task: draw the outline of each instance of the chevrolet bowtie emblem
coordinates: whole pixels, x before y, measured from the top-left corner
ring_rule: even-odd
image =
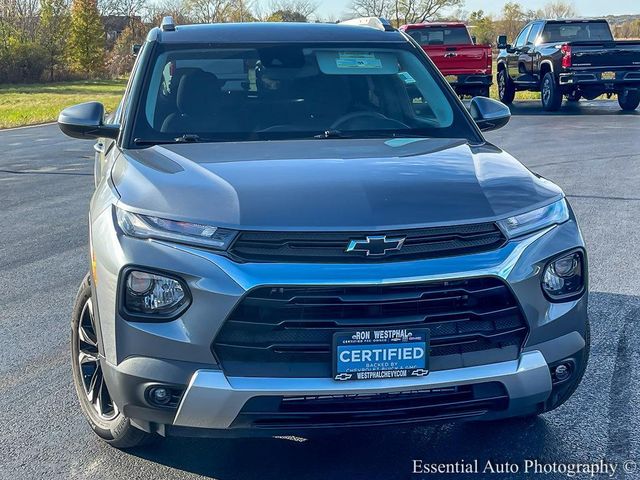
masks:
[[[346,250],[347,253],[356,252],[362,252],[366,253],[366,256],[383,256],[390,251],[399,251],[402,247],[405,241],[406,237],[388,237],[384,235],[379,236],[367,236],[366,239],[351,240]]]
[[[353,374],[345,373],[341,373],[335,376],[335,380],[343,381],[351,379],[352,375]]]

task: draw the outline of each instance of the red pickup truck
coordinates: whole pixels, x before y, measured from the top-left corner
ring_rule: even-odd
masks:
[[[420,44],[425,51],[459,95],[482,96],[489,97],[489,90],[492,83],[492,51],[490,45],[476,45],[473,40],[467,28],[463,23],[449,22],[439,22],[437,23],[427,23],[403,25],[399,29],[405,32]]]

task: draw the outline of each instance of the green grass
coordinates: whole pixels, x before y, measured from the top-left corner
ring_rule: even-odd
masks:
[[[515,100],[540,100],[540,92],[520,91],[516,93]],[[490,92],[491,98],[498,99],[497,84],[494,77],[494,81],[491,87],[491,91]]]
[[[46,84],[18,85],[0,85],[0,128],[6,128],[50,122],[56,120],[60,111],[66,107],[79,103],[95,100],[104,103],[106,111],[112,111],[117,107],[126,86],[126,80],[82,81],[65,82]]]

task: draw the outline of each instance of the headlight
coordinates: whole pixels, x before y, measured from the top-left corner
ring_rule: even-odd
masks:
[[[223,250],[228,248],[238,232],[207,225],[173,220],[152,216],[134,213],[115,207],[118,225],[126,235],[138,238],[146,239],[150,238],[194,245]]]
[[[550,261],[546,266],[543,273],[542,286],[543,290],[551,299],[556,301],[567,300],[572,297],[582,294],[585,283],[583,263],[583,255],[579,252],[573,252]]]
[[[564,223],[570,218],[569,209],[565,199],[560,200],[544,207],[522,214],[507,218],[498,222],[499,224],[507,234],[511,238],[519,236],[533,232],[552,225]]]
[[[129,314],[133,316],[143,316],[149,319],[156,318],[160,320],[165,320],[174,318],[186,309],[190,300],[186,286],[179,280],[160,274],[132,269],[124,272],[122,286],[122,300],[125,314]]]

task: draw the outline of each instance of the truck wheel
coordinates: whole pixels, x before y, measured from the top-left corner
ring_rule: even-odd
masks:
[[[117,448],[123,449],[135,447],[148,443],[157,437],[134,427],[118,408],[111,398],[103,376],[97,336],[97,331],[94,318],[90,276],[86,275],[77,294],[72,316],[72,328],[71,343],[73,381],[82,411],[90,426],[98,436],[108,443]]]
[[[545,74],[542,82],[541,97],[543,109],[547,111],[557,111],[561,106],[563,98],[562,92],[556,84],[553,73],[549,72]]]
[[[498,72],[497,80],[498,86],[498,91],[499,99],[502,103],[507,104],[511,104],[515,97],[515,86],[509,77],[507,73],[506,68]]]
[[[627,90],[622,93],[618,95],[618,102],[622,110],[627,111],[632,111],[636,109],[640,103],[640,91],[636,90]]]

